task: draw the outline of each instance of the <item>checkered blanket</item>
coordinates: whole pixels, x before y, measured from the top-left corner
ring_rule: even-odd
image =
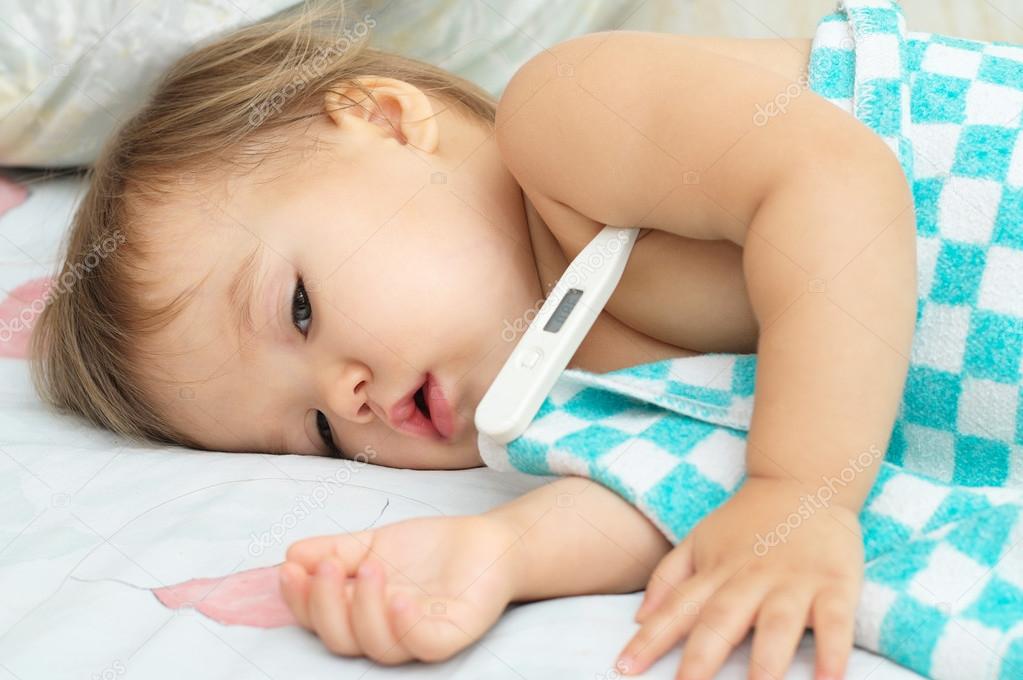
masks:
[[[856,643],[932,678],[1011,680],[1023,679],[1023,412],[1018,413],[1023,332],[1023,141],[1018,141],[1023,107],[1023,45],[969,41],[933,34],[907,33],[900,7],[891,1],[846,1],[818,24],[809,65],[809,87],[871,126],[890,146],[912,183],[918,221],[919,298],[916,331],[904,395],[887,451],[863,451],[800,503],[786,523],[758,540],[752,551],[759,555],[785,538],[865,467],[878,466],[878,476],[861,513],[867,565],[856,621]],[[524,434],[504,447],[480,435],[479,448],[487,466],[542,475],[580,475],[607,486],[635,505],[675,544],[734,492],[745,478],[745,442],[754,401],[756,355],[709,354],[640,365],[604,374],[565,370]]]
[[[934,34],[906,32],[899,5],[886,1],[844,3],[847,9],[823,18],[815,36],[809,67],[809,87],[875,129],[899,158],[914,194],[918,233],[918,311],[903,413],[894,431],[889,460],[947,481],[970,485],[1023,484],[1023,415],[1020,391],[1023,344],[1023,139],[1020,135],[1023,104],[1023,45],[978,42]]]

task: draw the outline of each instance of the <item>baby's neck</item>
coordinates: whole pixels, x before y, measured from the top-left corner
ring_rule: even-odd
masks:
[[[598,316],[593,326],[569,362],[568,367],[596,373],[603,373],[646,363],[697,354],[665,343],[639,332],[619,321],[604,309]],[[553,232],[537,210],[527,194],[523,191],[523,200],[535,264],[543,300],[550,293],[569,265],[569,260]]]

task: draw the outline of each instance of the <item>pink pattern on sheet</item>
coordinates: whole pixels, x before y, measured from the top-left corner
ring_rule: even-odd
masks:
[[[49,276],[28,281],[11,291],[0,304],[0,357],[28,359],[31,330],[43,307],[45,300],[44,295],[53,280]]]
[[[28,192],[25,187],[17,184],[0,175],[0,217],[9,210],[21,204],[27,198]]]
[[[231,574],[225,577],[194,579],[170,586],[153,590],[154,595],[167,607],[174,609],[190,606],[206,616],[222,624],[241,625],[265,628],[272,628],[298,624],[283,599],[279,586],[279,565]]]
[[[44,278],[27,282],[10,292],[0,304],[0,357],[26,358],[28,353],[28,340],[35,313],[29,307],[34,299],[39,298],[49,283],[49,278]],[[28,189],[0,175],[0,217],[10,210],[22,204],[28,196]]]

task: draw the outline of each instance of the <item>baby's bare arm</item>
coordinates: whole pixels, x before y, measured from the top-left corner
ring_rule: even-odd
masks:
[[[591,593],[625,593],[641,588],[670,545],[644,516],[612,491],[579,476],[555,480],[484,514],[414,518],[358,532],[307,538],[292,545],[281,571],[281,592],[299,623],[317,634],[332,652],[346,656],[365,656],[384,664],[444,660],[479,639],[500,617],[508,603]]]
[[[613,491],[588,479],[571,476],[556,480],[487,513],[507,526],[520,537],[512,551],[516,564],[512,572],[517,575],[513,601],[527,601],[583,594],[632,592],[643,588],[660,559],[670,550],[671,544],[641,512]]]

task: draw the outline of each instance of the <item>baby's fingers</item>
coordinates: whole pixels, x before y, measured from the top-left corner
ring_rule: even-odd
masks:
[[[647,615],[654,610],[672,594],[684,582],[692,575],[692,540],[688,536],[684,541],[669,552],[659,563],[650,577],[642,603],[635,615],[634,620],[641,623]]]
[[[756,618],[750,666],[750,677],[759,680],[771,680],[784,677],[806,628],[808,613],[814,594],[812,589],[805,587],[799,589],[789,588],[772,592],[765,600]]]
[[[284,562],[279,569],[280,588],[283,599],[300,625],[307,629],[312,629],[309,618],[308,609],[308,602],[310,587],[310,577],[307,571],[301,566],[293,562]]]
[[[388,619],[389,615],[385,602],[385,579],[382,564],[372,559],[368,559],[359,566],[352,605],[351,622],[355,637],[364,654],[380,664],[391,665],[408,661],[412,656],[395,634]]]
[[[283,599],[301,626],[309,630],[314,630],[309,615],[309,601],[313,577],[302,566],[292,562],[284,562],[280,568],[280,588]],[[343,585],[343,602],[351,602],[353,597],[354,581],[346,578]]]
[[[768,585],[764,580],[747,577],[740,580],[731,581],[713,595],[702,607],[699,619],[684,647],[677,677],[686,680],[694,678],[713,678],[730,653],[745,637],[763,600]]]
[[[360,656],[362,651],[352,629],[344,590],[345,574],[343,566],[334,558],[328,558],[319,565],[311,579],[308,602],[308,615],[311,627],[331,652],[345,656]]]
[[[692,629],[698,618],[702,603],[716,589],[721,578],[710,571],[699,573],[667,595],[666,600],[646,616],[639,630],[627,644],[620,654],[616,667],[629,675],[642,672],[661,657]]]
[[[852,593],[834,589],[821,591],[814,602],[812,612],[817,661],[816,677],[821,678],[844,678],[844,672],[854,639],[854,619],[857,602],[856,598]]]
[[[312,537],[295,542],[289,546],[286,556],[287,561],[296,563],[305,568],[310,574],[314,573],[321,562],[331,556],[335,556],[345,565],[357,565],[362,563],[368,553],[372,540],[372,531],[360,531],[352,533]]]

